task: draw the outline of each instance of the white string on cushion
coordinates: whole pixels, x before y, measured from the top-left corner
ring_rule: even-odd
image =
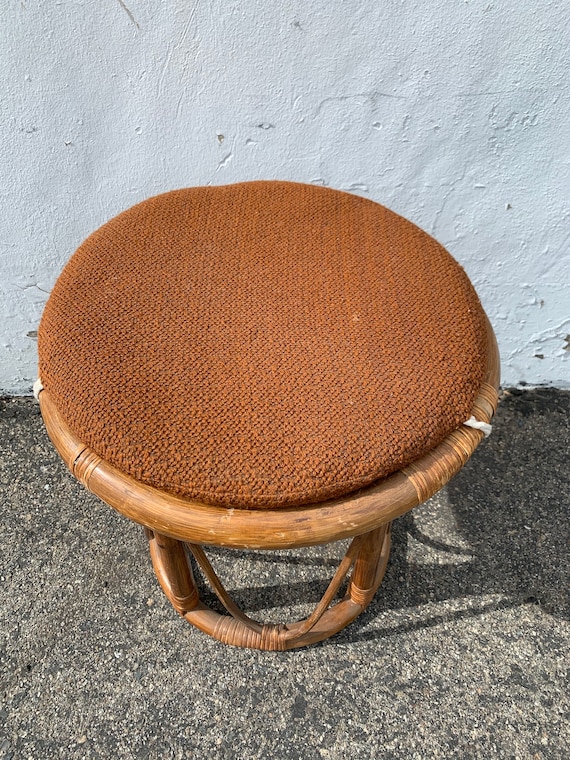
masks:
[[[38,378],[33,385],[33,393],[36,399],[38,399],[40,393],[44,388],[43,383],[42,385],[41,379]]]
[[[485,438],[489,437],[492,431],[492,425],[488,423],[477,420],[473,415],[467,421],[463,423],[466,426],[476,429],[481,430],[483,433]]]

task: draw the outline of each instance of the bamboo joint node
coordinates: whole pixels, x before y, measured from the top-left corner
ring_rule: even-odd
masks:
[[[362,606],[365,607],[372,601],[376,591],[376,587],[374,587],[363,589],[351,582],[349,589],[349,596],[353,602]]]
[[[102,460],[97,454],[90,449],[87,448],[79,453],[72,465],[72,472],[77,479],[87,488],[89,489],[89,481],[92,474],[97,467],[98,467]]]
[[[285,651],[285,634],[287,630],[286,626],[282,624],[272,624],[268,623],[263,625],[261,632],[261,648],[265,650],[276,651]]]

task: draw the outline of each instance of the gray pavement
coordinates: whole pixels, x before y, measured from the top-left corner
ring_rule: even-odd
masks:
[[[568,670],[570,631],[569,566],[568,562],[570,482],[568,461],[570,393],[550,390],[506,393],[491,438],[482,444],[471,461],[440,495],[395,523],[392,555],[384,583],[369,610],[347,629],[324,644],[287,653],[264,653],[227,647],[190,628],[166,602],[153,575],[142,530],[87,493],[70,476],[49,443],[33,399],[0,399],[0,697],[0,760],[36,758],[462,758],[569,758],[570,749]],[[306,614],[308,607],[289,600],[316,601],[342,547],[335,546],[288,553],[209,552],[238,601],[256,616],[280,620]]]

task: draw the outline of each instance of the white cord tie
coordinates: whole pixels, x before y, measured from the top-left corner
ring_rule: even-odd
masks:
[[[483,432],[485,438],[489,437],[492,431],[492,425],[488,423],[477,420],[473,415],[467,421],[463,423],[464,425],[472,428],[477,429]]]
[[[42,385],[41,379],[38,378],[33,385],[33,393],[36,399],[38,399],[40,393],[44,388],[43,383]]]

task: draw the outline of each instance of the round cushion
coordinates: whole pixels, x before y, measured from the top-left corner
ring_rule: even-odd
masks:
[[[467,419],[485,372],[487,344],[485,314],[465,273],[441,245],[413,224],[374,202],[335,190],[289,182],[252,182],[226,186],[183,189],[154,197],[118,215],[89,237],[69,261],[51,293],[39,329],[40,378],[70,429],[102,458],[140,482],[209,504],[237,507],[273,508],[317,502],[352,492],[401,468],[427,453]]]

